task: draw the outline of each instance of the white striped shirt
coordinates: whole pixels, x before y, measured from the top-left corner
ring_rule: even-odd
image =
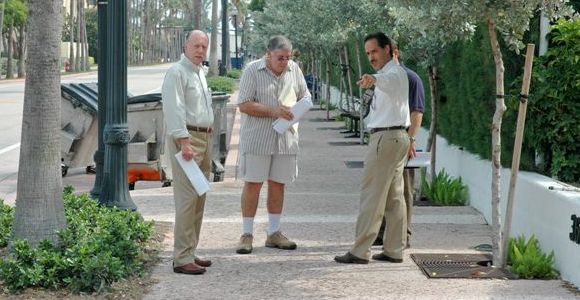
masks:
[[[296,95],[296,99],[300,99],[306,96],[310,96],[303,74],[298,65],[294,61],[289,61],[287,68],[280,77],[275,76],[266,66],[266,59],[262,58],[249,64],[243,72],[240,82],[239,97],[239,104],[249,101],[254,101],[269,106],[277,106],[281,105],[280,101],[281,93],[285,86],[290,85]],[[273,129],[272,123],[276,118],[264,117],[258,117],[242,114],[242,120],[240,132],[240,153],[263,155],[280,154],[297,154],[298,150],[298,132],[287,131],[283,134],[279,134]]]

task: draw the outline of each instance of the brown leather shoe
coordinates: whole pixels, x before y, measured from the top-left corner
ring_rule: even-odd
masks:
[[[205,260],[198,258],[197,258],[194,260],[195,264],[196,264],[202,267],[210,267],[212,265],[212,261],[210,260]]]
[[[195,263],[188,263],[188,264],[181,266],[177,267],[173,267],[173,271],[176,273],[180,273],[192,275],[198,275],[202,274],[206,272],[206,270],[204,267],[200,266]]]

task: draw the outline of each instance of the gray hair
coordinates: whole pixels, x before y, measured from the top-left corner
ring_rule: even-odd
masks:
[[[289,39],[284,36],[280,35],[276,35],[278,36],[274,36],[269,40],[267,48],[268,50],[273,51],[281,49],[292,51],[292,44]]]

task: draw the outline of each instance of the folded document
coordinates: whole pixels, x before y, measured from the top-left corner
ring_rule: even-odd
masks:
[[[180,165],[193,186],[198,195],[202,195],[209,191],[210,187],[209,182],[197,164],[194,159],[187,161],[183,158],[181,150],[175,156],[177,160]]]
[[[416,152],[416,156],[415,157],[408,160],[406,165],[404,166],[407,168],[417,168],[426,167],[430,165],[431,157],[431,153],[429,152]]]
[[[272,123],[275,131],[281,134],[287,131],[293,125],[299,121],[304,115],[307,112],[313,107],[312,98],[307,96],[296,102],[296,104],[292,106],[290,110],[294,116],[293,120],[288,120],[279,118]]]

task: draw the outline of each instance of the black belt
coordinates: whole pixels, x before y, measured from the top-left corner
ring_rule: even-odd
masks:
[[[373,134],[377,132],[383,131],[400,130],[405,130],[408,128],[405,126],[390,126],[392,127],[387,127],[371,128],[370,130],[371,134]]]
[[[212,132],[212,128],[210,127],[202,127],[187,125],[186,128],[191,131],[201,132],[205,132],[210,133]]]

